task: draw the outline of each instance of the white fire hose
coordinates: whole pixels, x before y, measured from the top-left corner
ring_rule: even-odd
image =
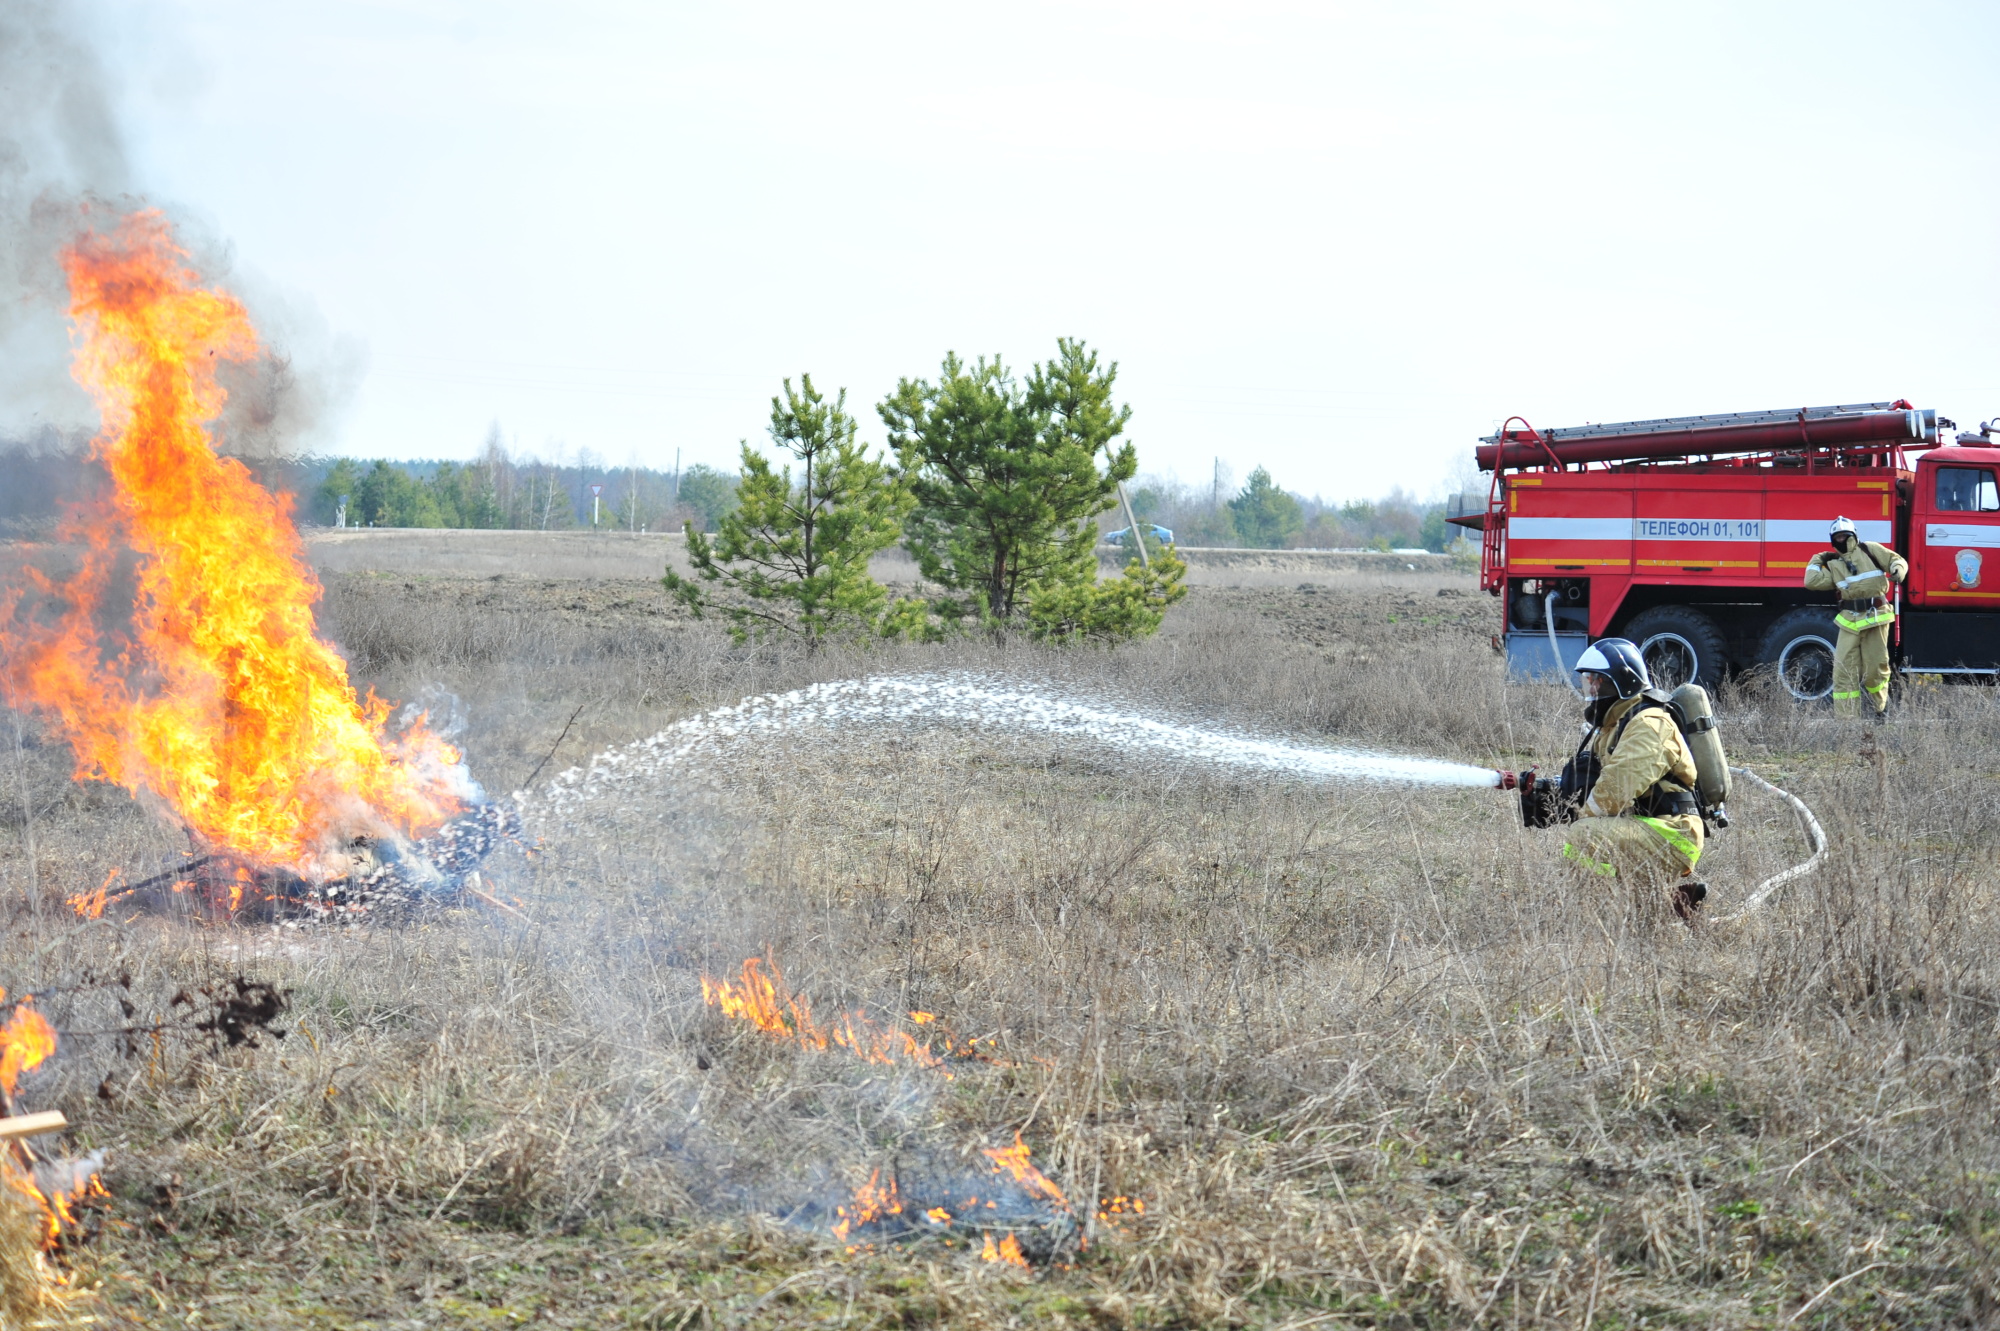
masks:
[[[1809,873],[1819,865],[1827,853],[1826,837],[1814,814],[1802,801],[1744,767],[1729,768],[1732,774],[1748,781],[1762,790],[1780,798],[1790,805],[1799,817],[1813,850],[1812,855],[1805,861],[1766,880],[1753,890],[1738,909],[1729,915],[1714,918],[1713,924],[1735,923],[1758,910],[1785,884]]]
[[[1552,592],[1547,595],[1545,603],[1545,625],[1551,647],[1555,669],[1576,695],[1581,698],[1585,696],[1581,688],[1571,676],[1571,672],[1565,671],[1562,664],[1562,657],[1555,629],[1553,615],[1558,593]]]

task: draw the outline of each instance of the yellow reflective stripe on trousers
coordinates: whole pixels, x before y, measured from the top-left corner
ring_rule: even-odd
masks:
[[[1860,697],[1860,691],[1856,690],[1854,691],[1835,691],[1830,695],[1834,700],[1857,699]]]
[[[1584,852],[1579,850],[1571,843],[1565,842],[1562,851],[1564,857],[1575,861],[1600,876],[1615,877],[1617,872],[1614,863],[1593,860]]]
[[[1887,681],[1877,684],[1871,684],[1866,686],[1867,692],[1877,694],[1885,692],[1888,686]]]
[[[1843,610],[1836,613],[1835,618],[1836,625],[1842,629],[1857,632],[1893,622],[1895,615],[1894,607],[1886,607],[1865,615],[1855,615]]]
[[[1697,863],[1701,853],[1701,847],[1678,829],[1657,818],[1639,815],[1638,820],[1659,835],[1683,857],[1691,868]]]

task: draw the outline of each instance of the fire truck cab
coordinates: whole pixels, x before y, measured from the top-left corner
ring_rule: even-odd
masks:
[[[1828,525],[1839,515],[1853,519],[1863,540],[1889,545],[1910,562],[1891,644],[1897,670],[1990,680],[2000,673],[2000,425],[1958,436],[1952,422],[1902,401],[1536,430],[1516,417],[1480,444],[1478,462],[1493,474],[1486,511],[1451,520],[1482,532],[1482,586],[1501,600],[1503,645],[1512,673],[1525,676],[1569,669],[1590,639],[1615,634],[1637,642],[1657,680],[1669,685],[1691,679],[1711,685],[1730,673],[1763,666],[1803,701],[1831,692],[1835,608],[1828,596],[1804,589],[1804,568],[1827,544]]]

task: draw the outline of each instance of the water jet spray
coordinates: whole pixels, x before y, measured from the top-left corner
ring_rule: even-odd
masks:
[[[761,695],[681,722],[649,738],[597,755],[585,767],[566,770],[537,793],[517,792],[513,798],[525,814],[537,807],[557,814],[599,798],[630,780],[659,775],[695,756],[717,753],[743,739],[860,726],[903,728],[952,727],[990,735],[1040,734],[1082,741],[1122,753],[1304,782],[1340,781],[1475,788],[1501,786],[1510,774],[1471,764],[1349,747],[1328,747],[1218,727],[1197,726],[1100,702],[1077,701],[997,676],[952,672],[836,681],[779,694]]]

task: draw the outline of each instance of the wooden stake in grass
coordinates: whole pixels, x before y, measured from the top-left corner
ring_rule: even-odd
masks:
[[[68,1125],[65,1115],[58,1111],[41,1112],[0,1118],[0,1140],[12,1140],[35,1136],[65,1129]]]
[[[1118,496],[1126,517],[1128,528],[1128,534],[1136,548],[1142,569],[1150,569],[1150,561],[1146,550],[1144,537],[1140,529],[1124,485],[1120,482],[1117,488]]]

